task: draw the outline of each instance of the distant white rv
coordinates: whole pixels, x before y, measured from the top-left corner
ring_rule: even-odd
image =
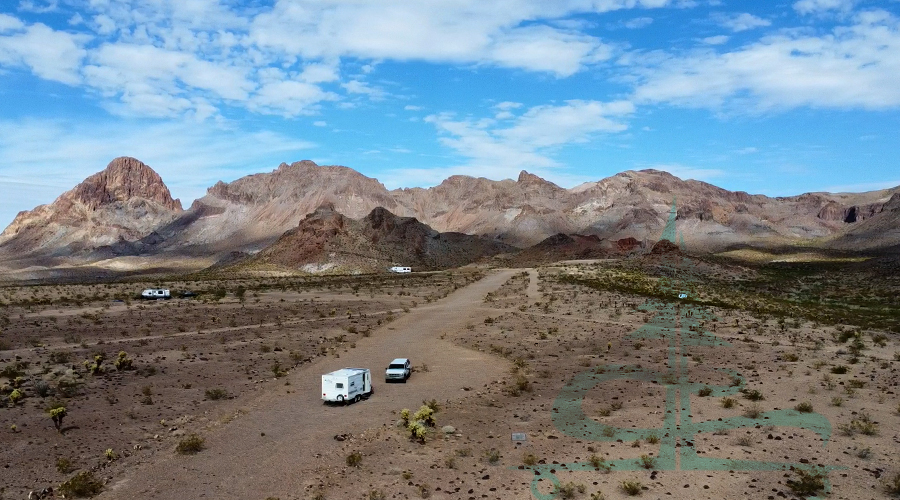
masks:
[[[142,298],[147,299],[170,299],[171,297],[169,289],[144,289],[141,294]]]
[[[357,402],[364,398],[368,398],[374,391],[372,384],[370,369],[356,368],[344,368],[333,372],[322,375],[322,399],[326,402],[348,403],[353,402]]]
[[[410,267],[400,266],[394,266],[389,269],[390,272],[399,273],[411,273],[411,269]]]

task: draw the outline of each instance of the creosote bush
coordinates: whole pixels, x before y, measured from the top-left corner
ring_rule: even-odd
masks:
[[[818,471],[810,471],[798,468],[793,471],[797,475],[797,480],[788,480],[787,484],[794,493],[804,496],[810,496],[815,495],[824,490],[824,484],[825,474]]]
[[[176,452],[180,454],[196,454],[204,449],[204,439],[196,433],[192,433],[179,442],[176,448]]]
[[[620,485],[621,489],[629,496],[634,496],[639,495],[642,491],[642,484],[637,481],[623,481]]]
[[[812,402],[804,402],[795,406],[795,410],[801,413],[809,413],[813,412],[813,407],[811,403]]]
[[[362,456],[360,452],[356,451],[350,453],[346,458],[346,465],[353,467],[360,467],[362,460]]]
[[[92,472],[88,471],[82,471],[77,474],[60,485],[58,489],[59,493],[66,497],[85,498],[93,497],[102,491],[103,485],[101,481],[96,478]]]

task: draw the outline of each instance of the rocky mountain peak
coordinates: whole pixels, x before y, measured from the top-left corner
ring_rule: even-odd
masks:
[[[87,178],[70,192],[70,196],[90,209],[95,209],[101,206],[117,202],[123,202],[136,198],[141,198],[155,202],[171,210],[183,210],[180,201],[172,198],[169,190],[160,177],[154,170],[142,162],[132,157],[120,157],[111,161],[105,169]]]

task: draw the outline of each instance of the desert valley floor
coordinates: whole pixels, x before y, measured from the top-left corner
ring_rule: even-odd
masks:
[[[512,269],[473,267],[444,272],[385,275],[136,281],[99,284],[8,286],[0,288],[0,381],[3,387],[0,414],[0,498],[26,498],[29,492],[59,486],[74,476],[102,488],[96,498],[335,499],[511,499],[546,498],[799,499],[802,474],[823,480],[829,499],[889,499],[900,473],[900,349],[896,269],[859,271],[859,267],[747,267],[674,255]],[[348,406],[324,405],[320,398],[321,374],[346,366],[371,368],[376,390],[370,398]],[[423,440],[411,438],[400,410],[418,411],[423,405],[437,410]],[[380,374],[394,357],[410,357],[415,370],[406,384],[385,384]],[[197,295],[165,301],[139,301],[133,297],[145,287],[158,285]],[[47,410],[61,404],[67,409],[58,433]]]

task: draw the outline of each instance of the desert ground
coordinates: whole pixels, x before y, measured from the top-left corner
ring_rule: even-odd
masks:
[[[797,262],[741,265],[732,260],[694,259],[675,254],[515,269],[475,267],[444,272],[362,276],[163,279],[83,285],[11,285],[0,288],[0,381],[4,408],[0,408],[0,498],[23,498],[46,487],[103,498],[380,499],[672,498],[676,499],[789,498],[816,495],[838,499],[888,499],[900,489],[900,337],[900,282],[895,264],[870,262]],[[346,366],[371,368],[376,392],[367,400],[344,406],[322,404],[320,397],[321,374]],[[411,357],[415,372],[406,384],[385,384],[380,374],[394,357]],[[161,285],[196,295],[164,301],[141,301],[134,298],[144,287]],[[425,434],[411,436],[404,409],[422,417]],[[67,409],[58,431],[48,410]]]

